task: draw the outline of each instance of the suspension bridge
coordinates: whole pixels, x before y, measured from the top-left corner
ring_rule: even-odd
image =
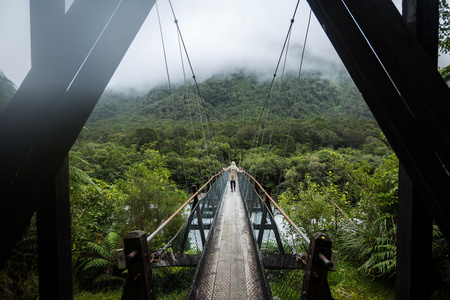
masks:
[[[39,262],[39,281],[40,297],[44,299],[71,299],[73,292],[70,236],[70,203],[67,155],[115,70],[156,1],[122,0],[76,1],[66,13],[64,0],[30,1],[30,15],[32,68],[0,118],[0,226],[4,235],[0,249],[0,267],[4,266],[35,212],[38,216]],[[438,225],[446,239],[450,240],[450,176],[449,88],[436,70],[439,15],[439,1],[403,1],[403,18],[390,0],[307,0],[311,8],[336,50],[401,162],[399,204],[396,293],[399,298],[430,297],[430,277],[431,253],[432,222]],[[302,297],[309,297],[316,292],[328,296],[326,274],[330,266],[330,240],[319,233],[303,240],[304,246],[291,244],[294,238],[285,236],[286,232],[301,235],[296,229],[275,229],[280,211],[267,193],[256,189],[247,175],[239,178],[239,188],[236,193],[227,190],[225,177],[218,175],[200,190],[205,195],[190,200],[178,213],[191,212],[178,236],[161,249],[152,249],[153,234],[148,237],[142,232],[133,232],[125,239],[124,258],[129,273],[124,298],[152,297],[170,289],[162,274],[174,275],[164,269],[188,267],[194,271],[172,284],[180,286],[187,280],[188,298],[194,298],[209,294],[211,298],[220,298],[223,292],[249,296],[256,292],[263,298],[278,297],[275,288],[279,274],[271,273],[275,269],[305,270],[301,291]],[[240,233],[246,227],[240,224],[248,224],[247,237]],[[234,287],[221,285],[228,280]],[[422,264],[415,263],[420,256]],[[186,208],[192,200],[192,208]],[[231,242],[239,236],[239,242]],[[285,292],[291,288],[281,287]]]
[[[132,231],[124,240],[124,249],[118,250],[119,266],[129,269],[122,299],[169,299],[175,292],[176,298],[197,299],[332,299],[327,280],[327,271],[336,269],[337,261],[337,254],[331,250],[332,242],[326,234],[316,233],[309,238],[302,232],[252,176],[244,172],[238,174],[237,188],[233,191],[228,184],[228,172],[221,172],[213,177],[199,190],[194,189],[194,195],[154,232],[147,237],[143,231]],[[152,242],[178,214],[183,215],[185,222],[175,235],[159,249],[152,249]]]

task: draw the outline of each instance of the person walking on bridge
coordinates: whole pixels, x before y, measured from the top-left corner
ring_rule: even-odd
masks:
[[[231,192],[235,191],[236,188],[237,172],[241,172],[240,171],[236,166],[235,162],[233,160],[231,164],[229,167],[225,168],[224,167],[224,171],[229,171],[229,174],[228,179],[230,182]]]

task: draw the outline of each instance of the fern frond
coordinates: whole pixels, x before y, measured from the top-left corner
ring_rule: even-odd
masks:
[[[93,282],[96,284],[104,283],[108,283],[111,281],[124,282],[125,279],[121,277],[109,274],[103,273],[105,274],[98,275],[98,276],[94,278]]]
[[[107,250],[105,249],[100,245],[96,243],[92,242],[88,242],[87,241],[86,246],[89,250],[94,252],[105,258],[109,257],[109,254]]]
[[[110,232],[107,237],[106,239],[108,244],[109,255],[112,256],[115,254],[118,244],[120,240],[120,236],[116,233],[114,232]]]
[[[107,260],[102,258],[98,258],[90,261],[85,265],[84,270],[87,270],[93,268],[104,268],[108,266],[110,262]]]

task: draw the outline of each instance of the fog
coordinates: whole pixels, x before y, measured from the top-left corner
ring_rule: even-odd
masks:
[[[261,0],[233,0],[223,1],[193,0],[189,1],[173,0],[172,3],[191,63],[197,79],[202,81],[215,74],[232,72],[243,69],[265,76],[272,76],[276,66],[295,9],[296,1]],[[156,85],[168,83],[157,11],[155,5],[116,71],[107,88],[147,91]],[[0,68],[18,87],[30,69],[30,61],[29,4],[28,0],[0,0],[0,35],[3,43],[0,49]],[[317,70],[321,72],[343,68],[339,58],[331,44],[313,15],[305,51],[304,64],[305,70]],[[170,77],[171,81],[175,83],[184,81],[183,63],[187,79],[193,78],[185,56],[182,63],[176,26],[168,1],[160,1],[158,5]],[[289,46],[286,67],[288,71],[297,72],[303,47],[310,9],[306,1],[302,1],[296,15]],[[71,0],[66,0],[66,9],[70,8]],[[398,8],[402,1],[395,1]]]

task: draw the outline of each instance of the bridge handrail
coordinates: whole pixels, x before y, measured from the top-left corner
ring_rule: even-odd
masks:
[[[182,211],[199,193],[201,191],[216,177],[217,177],[223,173],[225,172],[223,170],[213,176],[195,193],[181,206],[180,206],[178,210],[174,213],[162,224],[151,234],[147,237],[147,241],[148,243],[162,230],[174,219],[176,215]]]
[[[243,171],[243,173],[250,177],[259,187],[264,193],[266,196],[271,202],[285,218],[288,222],[300,235],[308,245],[310,244],[310,240],[298,227],[288,216],[281,208],[271,197],[259,183],[254,177],[245,171]]]

